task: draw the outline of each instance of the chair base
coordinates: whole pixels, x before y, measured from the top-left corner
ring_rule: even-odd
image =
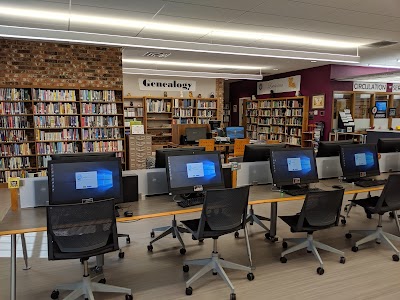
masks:
[[[400,237],[383,231],[382,227],[378,226],[375,230],[352,230],[348,232],[351,234],[355,233],[358,234],[362,234],[367,235],[362,239],[360,240],[355,243],[355,247],[358,248],[359,246],[374,240],[378,243],[382,242],[380,241],[385,241],[392,249],[395,253],[396,255],[400,256],[400,252],[399,251],[394,245],[391,241],[392,240],[399,242],[400,242]]]
[[[204,267],[201,269],[186,282],[186,287],[189,288],[192,284],[203,276],[209,271],[212,270],[213,274],[218,274],[225,282],[229,287],[233,295],[235,290],[233,285],[224,270],[224,268],[239,270],[247,271],[248,273],[252,273],[252,268],[242,265],[227,261],[220,258],[218,252],[213,252],[211,258],[192,260],[184,262],[184,266],[191,265],[198,265]]]
[[[323,262],[321,258],[317,249],[321,249],[329,252],[334,253],[339,255],[341,259],[340,261],[343,262],[345,261],[344,256],[344,252],[332,247],[322,243],[314,240],[312,234],[307,234],[307,238],[293,238],[283,239],[283,243],[290,242],[296,243],[296,245],[286,250],[281,253],[281,260],[288,254],[298,251],[302,249],[307,249],[307,251],[311,251],[315,257],[319,262],[321,268],[323,269]]]
[[[252,224],[255,223],[264,229],[269,232],[269,230],[262,221],[270,221],[270,219],[266,217],[258,215],[255,214],[253,208],[252,204],[250,207],[249,213],[247,216],[246,223],[250,223],[250,225],[254,225]]]
[[[150,242],[148,246],[148,250],[151,251],[153,250],[152,244],[168,235],[172,234],[173,238],[177,238],[179,241],[182,247],[181,249],[181,253],[184,254],[185,246],[181,236],[181,233],[189,233],[191,232],[187,229],[183,227],[177,225],[177,220],[176,222],[175,214],[171,226],[168,226],[156,228],[152,229],[151,236],[152,237],[154,237],[154,232],[157,231],[163,231],[163,232],[152,240]]]
[[[112,293],[122,293],[126,295],[126,299],[132,299],[132,293],[131,289],[115,286],[100,283],[92,282],[92,278],[88,275],[88,264],[86,259],[84,262],[84,275],[82,281],[74,283],[58,285],[52,295],[53,300],[53,294],[56,294],[58,298],[58,291],[63,290],[72,291],[69,295],[64,298],[64,300],[74,300],[78,299],[83,295],[85,299],[94,300],[93,292]]]

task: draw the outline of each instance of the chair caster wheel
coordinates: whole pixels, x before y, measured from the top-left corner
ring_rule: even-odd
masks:
[[[372,214],[368,213],[366,215],[368,219],[372,219]]]
[[[218,276],[218,272],[214,272],[213,270],[212,275],[216,276],[217,274]]]
[[[352,238],[352,234],[350,233],[346,233],[345,235],[346,239],[351,239]]]
[[[153,230],[150,234],[150,237],[153,238],[155,237],[155,234]]]
[[[100,283],[105,284],[106,283],[106,279],[104,278],[101,279],[97,282]]]
[[[248,273],[247,275],[247,279],[250,281],[254,280],[255,278],[254,274],[252,273]]]
[[[239,238],[239,232],[235,232],[234,235],[235,238]]]
[[[192,236],[192,240],[197,240],[193,235]]]
[[[394,217],[395,219],[395,216],[393,212],[389,212],[389,217],[393,219]]]
[[[186,249],[185,248],[181,248],[180,250],[180,254],[184,255],[186,253]]]
[[[152,252],[153,250],[153,246],[151,245],[149,245],[147,246],[148,252]]]
[[[307,254],[308,252],[309,254],[313,252],[309,250],[307,250]]]
[[[130,241],[130,237],[127,237],[126,239],[126,243],[129,244],[130,244],[131,240]]]
[[[317,268],[317,272],[319,275],[323,275],[324,273],[324,269],[320,267]]]
[[[376,241],[375,240],[376,244],[381,244],[381,241]]]
[[[125,258],[124,257],[124,252],[119,252],[118,257],[121,259]]]
[[[354,252],[358,252],[359,248],[356,246],[354,246],[350,249]]]
[[[51,295],[51,299],[58,299],[59,297],[59,291],[57,290],[53,290],[55,291],[52,291]]]
[[[345,257],[341,257],[340,259],[340,263],[343,264],[345,264],[346,260],[346,258]]]
[[[285,249],[289,248],[288,247],[288,246],[287,242],[283,242],[282,244],[282,248]]]
[[[278,238],[274,237],[271,236],[270,233],[266,233],[265,235],[266,239],[270,240],[268,241],[274,242],[278,241]]]
[[[235,293],[231,293],[230,296],[230,300],[236,300],[236,294]]]
[[[204,241],[204,239],[200,239],[199,242],[199,243],[203,243]]]
[[[192,295],[193,291],[192,287],[190,287],[186,288],[186,292],[185,290],[186,294],[187,295]]]
[[[344,212],[347,212],[348,210],[347,205],[344,209]]]
[[[125,299],[128,300],[133,300],[133,296],[131,295],[127,295],[129,294],[125,295]]]
[[[187,273],[188,271],[189,273],[189,266],[188,265],[184,265],[183,268],[183,272]]]
[[[285,257],[280,257],[280,262],[282,263],[286,263],[287,262],[287,258]]]
[[[396,254],[395,253],[392,257],[393,261],[398,262],[399,260],[399,256]]]
[[[346,219],[341,219],[341,223],[342,225],[346,225],[347,222]]]

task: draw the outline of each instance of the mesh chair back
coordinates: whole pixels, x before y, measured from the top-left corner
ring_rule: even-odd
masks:
[[[343,188],[339,190],[328,191],[312,192],[308,193],[304,202],[303,205],[298,224],[298,229],[300,229],[308,226],[325,228],[324,227],[334,226],[338,224],[339,217],[343,199],[344,192]]]
[[[116,224],[114,209],[114,201],[112,199],[82,204],[55,205],[47,207],[47,218],[49,241],[49,257],[54,256],[50,253],[50,249],[64,253],[79,253],[91,251],[107,246],[108,244],[112,244],[114,249],[118,249],[118,244]]]
[[[201,147],[205,147],[205,151],[214,151],[215,149],[215,140],[213,139],[200,139],[199,142],[199,146]]]
[[[246,145],[250,143],[250,139],[248,138],[244,138],[246,139],[235,139],[234,144],[234,156],[242,156],[244,155],[245,145]]]
[[[207,191],[204,202],[202,214],[200,222],[199,230],[204,229],[205,223],[207,223],[211,230],[216,231],[220,231],[233,230],[242,224],[243,224],[246,217],[249,192],[249,187],[247,186],[233,189],[213,190]]]
[[[398,189],[400,188],[400,174],[393,174],[388,177],[388,180],[386,184],[377,203],[376,208],[377,213],[391,211],[400,210],[400,194]]]

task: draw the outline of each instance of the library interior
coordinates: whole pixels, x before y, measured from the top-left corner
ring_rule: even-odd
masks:
[[[96,0],[0,0],[0,299],[22,300],[41,299],[158,299],[305,299],[399,299],[400,221],[400,190],[400,2],[392,0],[201,0]]]

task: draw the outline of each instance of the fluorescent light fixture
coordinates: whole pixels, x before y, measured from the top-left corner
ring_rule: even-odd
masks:
[[[394,69],[400,69],[400,66],[396,66],[384,65],[368,64],[369,67],[385,68]]]
[[[150,75],[157,76],[165,76],[184,77],[207,78],[213,78],[236,79],[259,80],[263,79],[263,75],[245,74],[221,73],[203,72],[180,71],[166,70],[143,69],[135,68],[124,68],[123,71],[124,74]]]
[[[345,63],[360,63],[360,56],[330,53],[301,51],[276,49],[214,44],[156,39],[92,33],[49,29],[22,27],[0,25],[0,37],[11,38],[46,41],[65,42],[78,43],[96,45],[105,45],[118,47],[133,48],[158,49],[202,53],[210,53],[228,55],[248,56],[257,57],[268,57],[292,59],[303,60],[310,60]]]
[[[276,71],[280,70],[277,68],[272,69],[275,71]]]
[[[362,45],[362,43],[352,42],[348,42],[336,40],[305,37],[294,35],[277,34],[260,32],[228,30],[216,30],[212,28],[174,24],[150,21],[142,21],[138,20],[96,16],[84,14],[54,12],[47,10],[25,9],[17,8],[4,5],[0,7],[0,15],[10,16],[18,18],[31,19],[50,20],[60,22],[70,21],[71,23],[97,25],[112,27],[119,27],[137,29],[142,29],[179,34],[184,33],[189,33],[193,35],[208,36],[215,38],[230,38],[242,40],[259,40],[271,42],[276,42],[288,44],[297,44],[317,46],[333,48],[356,48]]]
[[[211,68],[221,69],[226,68],[233,69],[248,70],[259,70],[264,68],[265,67],[257,66],[235,65],[234,65],[207,63],[182,62],[176,61],[163,60],[141,59],[122,59],[123,63],[142,64],[152,64],[166,66],[179,66],[188,67]]]

